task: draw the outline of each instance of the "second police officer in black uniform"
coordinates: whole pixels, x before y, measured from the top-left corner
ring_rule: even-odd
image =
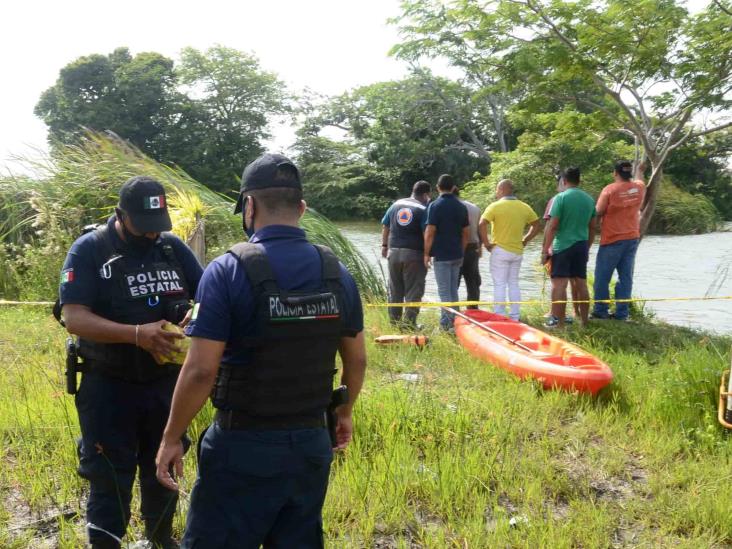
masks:
[[[198,290],[192,320],[187,330],[193,339],[177,385],[170,416],[157,459],[159,480],[172,489],[178,488],[169,467],[181,474],[183,449],[179,438],[210,395],[217,415],[200,442],[198,476],[192,492],[183,547],[233,549],[266,547],[305,548],[323,547],[321,516],[333,451],[323,416],[332,394],[336,352],[340,354],[343,365],[341,383],[347,385],[350,399],[336,410],[335,446],[344,448],[352,436],[351,410],[362,385],[366,363],[361,301],[353,278],[328,248],[311,245],[297,224],[305,209],[299,172],[292,162],[281,155],[265,154],[245,168],[237,211],[242,211],[249,242],[238,244],[208,265]]]
[[[78,238],[69,251],[61,273],[60,300],[65,325],[70,333],[79,336],[78,353],[82,360],[82,380],[75,398],[81,427],[79,474],[90,482],[87,515],[89,540],[93,548],[118,548],[129,523],[133,483],[139,467],[141,505],[146,537],[158,547],[177,547],[171,536],[177,493],[164,488],[156,481],[154,459],[168,414],[179,367],[161,359],[176,349],[178,335],[162,329],[167,322],[180,323],[202,275],[202,268],[191,251],[180,239],[169,233],[171,226],[164,189],[160,183],[148,177],[132,177],[121,188],[116,214],[103,226]]]

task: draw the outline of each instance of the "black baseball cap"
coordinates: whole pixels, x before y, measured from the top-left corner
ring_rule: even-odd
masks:
[[[283,155],[272,153],[265,153],[246,166],[242,176],[239,196],[235,208],[234,213],[236,214],[242,211],[243,200],[246,192],[259,189],[280,187],[302,189],[301,177],[298,169],[292,161]],[[293,177],[281,178],[276,178],[277,171],[282,168],[286,168],[292,173]]]
[[[164,187],[153,178],[144,176],[135,176],[126,181],[121,188],[119,196],[119,206],[129,217],[134,228],[138,231],[144,233],[157,233],[171,230],[172,225],[168,211]]]

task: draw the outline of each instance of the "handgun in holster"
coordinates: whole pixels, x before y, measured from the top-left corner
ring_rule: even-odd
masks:
[[[66,340],[66,369],[65,373],[66,381],[66,390],[68,394],[73,395],[77,394],[77,372],[79,371],[78,352],[77,343],[73,337],[69,336]]]
[[[337,445],[336,434],[337,419],[336,408],[347,403],[349,399],[347,386],[342,385],[333,390],[330,403],[329,404],[326,411],[326,418],[327,426],[331,442],[331,446],[334,447]]]
[[[192,306],[189,300],[175,300],[177,301],[170,302],[165,305],[164,318],[168,321],[174,324],[179,324],[185,317],[188,311]]]

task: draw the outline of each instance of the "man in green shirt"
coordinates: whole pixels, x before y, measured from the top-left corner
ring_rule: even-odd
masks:
[[[578,293],[572,297],[580,301],[579,308],[582,326],[587,325],[589,309],[589,294],[586,282],[586,273],[590,247],[594,239],[594,229],[596,212],[593,197],[578,188],[580,181],[580,168],[572,167],[566,169],[562,175],[566,190],[555,197],[550,212],[550,219],[546,226],[542,252],[542,263],[546,263],[550,255],[548,250],[552,248],[552,265],[551,269],[552,289],[552,313],[545,324],[546,327],[563,327],[566,312],[567,284],[571,280]]]

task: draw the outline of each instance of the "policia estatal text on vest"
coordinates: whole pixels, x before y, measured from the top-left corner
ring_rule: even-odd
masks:
[[[310,244],[297,224],[305,209],[299,172],[293,163],[281,155],[266,154],[245,168],[237,211],[243,212],[244,228],[251,238],[208,264],[196,295],[193,318],[187,329],[193,340],[177,385],[169,419],[157,459],[157,476],[164,485],[177,490],[175,476],[183,473],[181,435],[209,396],[216,410],[215,419],[200,441],[198,477],[193,489],[182,547],[193,548],[323,547],[321,515],[333,452],[324,417],[332,394],[336,352],[344,363],[339,383],[348,386],[349,400],[336,409],[335,446],[343,449],[352,438],[352,407],[362,385],[366,364],[361,301],[353,278],[328,248]]]
[[[139,467],[142,518],[144,522],[146,538],[165,548],[178,547],[172,538],[172,521],[177,499],[176,492],[165,489],[156,481],[154,459],[168,413],[179,365],[167,364],[161,358],[176,350],[176,335],[162,329],[166,323],[180,321],[201,278],[202,270],[190,249],[178,238],[169,233],[171,226],[162,185],[147,177],[133,177],[122,186],[116,213],[104,226],[90,230],[74,242],[68,253],[61,275],[59,303],[65,325],[70,333],[78,336],[78,353],[82,375],[78,391],[76,387],[76,356],[70,355],[68,363],[67,389],[74,392],[81,430],[79,474],[90,482],[90,490],[86,510],[89,540],[93,548],[118,548],[127,528],[135,474]]]

